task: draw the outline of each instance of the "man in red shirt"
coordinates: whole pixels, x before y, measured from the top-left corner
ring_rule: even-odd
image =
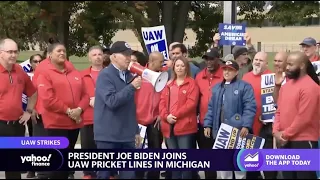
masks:
[[[308,57],[300,51],[289,55],[287,60],[286,75],[290,80],[284,85],[281,87],[278,102],[278,106],[273,127],[273,135],[276,139],[279,147],[290,149],[318,149],[319,127],[319,94],[319,80]],[[284,179],[317,179],[316,172],[314,171],[291,171],[283,172]]]
[[[160,126],[159,105],[161,92],[156,92],[153,85],[149,81],[142,79],[141,87],[135,92],[136,114],[138,123],[142,125],[147,127],[146,132],[147,139],[148,143],[148,149],[162,149],[162,143],[163,139],[162,134],[160,130]],[[147,67],[151,70],[157,72],[161,72],[162,66],[164,59],[163,54],[159,52],[152,52],[149,56]],[[160,179],[160,171],[148,171],[146,177],[148,179]],[[144,179],[145,171],[136,171],[136,178],[140,178]]]
[[[20,65],[16,63],[19,51],[16,42],[11,39],[0,39],[0,77],[1,81],[0,86],[0,95],[1,99],[0,106],[0,137],[6,137],[10,136],[23,137],[25,136],[25,126],[30,118],[34,108],[36,101],[37,95],[35,87],[34,87],[30,78]],[[21,174],[19,171],[11,172],[5,171],[5,179],[21,179]],[[23,111],[21,103],[21,96],[23,93],[29,97],[27,105],[26,112]]]
[[[93,119],[94,113],[93,108],[94,106],[96,81],[100,71],[101,70],[103,69],[103,52],[100,46],[94,46],[89,49],[88,55],[91,66],[85,70],[81,71],[81,73],[86,90],[90,98],[90,102],[89,106],[83,113],[83,118],[84,128],[83,126],[80,131],[81,137],[80,135],[81,141],[81,148],[84,149],[96,149],[96,145],[94,140],[93,125]],[[84,171],[84,179],[92,179],[96,178],[96,173],[93,171]]]
[[[261,75],[265,74],[269,74],[272,73],[268,68],[268,64],[267,53],[263,52],[258,52],[255,56],[253,60],[253,68],[252,72],[246,73],[243,78],[243,80],[251,84],[254,90],[256,102],[257,104],[257,110],[253,126],[253,132],[255,135],[259,135],[262,124],[260,120],[262,104],[261,99]]]
[[[253,67],[252,71],[247,73],[243,76],[243,80],[251,84],[253,88],[256,102],[257,104],[257,109],[253,125],[253,134],[257,136],[259,136],[265,138],[266,142],[265,143],[264,148],[273,148],[272,124],[273,123],[262,123],[260,119],[262,114],[262,108],[261,87],[261,75],[265,74],[269,74],[272,73],[268,68],[268,60],[267,53],[263,52],[258,52],[255,56],[252,63]],[[276,172],[264,172],[266,179],[272,178],[276,178]],[[256,173],[251,172],[253,173],[248,173],[249,176]]]
[[[199,120],[198,125],[197,142],[200,149],[212,149],[214,141],[212,137],[208,138],[204,137],[204,126],[203,128],[204,118],[208,109],[208,104],[211,98],[212,94],[212,89],[215,85],[223,80],[223,70],[220,64],[220,55],[216,47],[208,50],[206,54],[202,57],[206,64],[206,68],[197,74],[195,80],[200,90],[199,107]],[[205,171],[205,179],[216,179],[217,176],[216,171]]]

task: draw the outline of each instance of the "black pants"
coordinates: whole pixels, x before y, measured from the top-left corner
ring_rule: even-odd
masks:
[[[93,127],[93,123],[92,125],[85,125],[80,131],[81,149],[97,149],[94,139]],[[96,172],[94,171],[83,171],[84,175],[89,175],[93,177],[96,177]]]
[[[316,171],[284,171],[283,174],[284,179],[317,179],[317,176]],[[288,141],[288,143],[282,148],[287,149],[318,149],[318,142],[316,141]]]
[[[40,114],[38,119],[37,117],[37,122],[30,121],[32,122],[32,127],[33,133],[32,133],[34,137],[41,137],[48,136],[47,130],[44,127],[41,115]],[[37,172],[37,174],[38,178],[43,179],[48,179],[49,177],[49,173],[51,172],[42,171],[41,171]],[[29,125],[28,126],[29,128]]]
[[[196,136],[196,140],[198,144],[200,150],[201,149],[212,149],[214,143],[214,139],[212,137],[208,138],[204,136],[204,127],[202,127],[199,123],[199,128],[197,133]],[[205,179],[216,179],[217,177],[217,172],[215,171],[205,171]]]
[[[10,136],[15,137],[24,137],[25,135],[25,126],[19,123],[18,120],[14,121],[8,121],[0,120],[0,137],[6,137]],[[21,179],[21,172],[17,171],[5,171],[5,179]]]
[[[162,144],[163,138],[161,131],[156,127],[154,127],[156,121],[153,121],[155,122],[149,125],[148,124],[146,131],[148,143],[148,149],[160,149],[162,148]],[[148,179],[160,179],[160,171],[146,171],[148,172],[142,171],[137,171],[136,174],[136,178],[139,179],[144,179],[144,174],[146,173],[147,180]]]
[[[62,137],[66,137],[69,141],[69,144],[68,149],[74,149],[74,147],[76,143],[79,133],[79,129],[70,130],[64,129],[47,129],[48,136],[58,137],[58,136]],[[66,171],[54,171],[50,172],[50,179],[68,179],[70,172]]]

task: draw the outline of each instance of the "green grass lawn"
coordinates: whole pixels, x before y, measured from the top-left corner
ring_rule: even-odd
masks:
[[[77,69],[82,70],[88,67],[89,66],[89,62],[87,57],[83,57],[71,56],[70,59],[71,61]],[[31,55],[36,54],[42,54],[42,52],[38,51],[21,51],[19,55],[19,61],[23,61],[29,59]],[[273,63],[274,57],[276,53],[274,52],[268,52],[268,56],[269,66],[270,70],[273,70]],[[196,59],[197,61],[201,61],[201,58],[193,58]]]

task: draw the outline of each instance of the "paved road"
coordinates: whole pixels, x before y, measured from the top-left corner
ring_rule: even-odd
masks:
[[[82,179],[82,175],[83,175],[81,171],[77,171],[75,174],[75,179]],[[5,179],[5,175],[4,172],[0,171],[0,179]],[[204,173],[202,172],[200,172],[201,179],[204,179]],[[22,177],[22,179],[27,179],[26,176],[26,174],[23,174]],[[165,178],[160,178],[163,179]]]

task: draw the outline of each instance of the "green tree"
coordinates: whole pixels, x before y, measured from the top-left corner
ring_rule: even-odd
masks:
[[[319,1],[238,1],[238,5],[240,8],[240,12],[237,13],[244,16],[244,20],[248,20],[252,24],[262,27],[264,20],[267,19],[272,22],[277,23],[282,26],[286,26],[298,24],[304,24],[307,18],[315,15],[319,17],[320,15],[320,5]],[[271,9],[267,11],[265,7],[267,5],[272,5]]]
[[[26,50],[34,47],[39,39],[40,30],[39,29],[39,23],[38,17],[39,19],[40,8],[37,6],[29,3],[25,1],[2,1],[0,4],[0,35],[1,38],[10,38],[16,41],[18,45],[20,50]]]
[[[109,45],[113,42],[111,40],[115,34],[119,27],[117,26],[116,19],[113,13],[117,13],[112,11],[112,7],[118,5],[118,2],[108,1],[105,2],[101,1],[90,1],[83,4],[82,11],[74,15],[74,17],[71,22],[70,33],[70,39],[69,43],[73,46],[69,46],[70,51],[74,53],[75,55],[79,56],[83,56],[87,54],[88,48],[94,45]]]
[[[41,1],[41,7],[43,12],[41,17],[45,25],[46,33],[42,34],[45,40],[51,37],[55,37],[65,44],[68,51],[68,56],[75,55],[81,57],[86,55],[89,48],[94,45],[111,45],[111,40],[118,28],[117,20],[116,16],[119,15],[117,11],[114,11],[114,7],[121,5],[120,2],[104,1],[58,1]]]
[[[119,11],[124,13],[126,15],[122,19],[134,32],[145,52],[146,53],[145,45],[142,38],[141,27],[147,27],[163,25],[165,26],[167,41],[168,45],[173,42],[183,42],[183,40],[187,38],[185,32],[186,26],[191,28],[197,33],[197,41],[194,47],[191,48],[189,52],[191,57],[199,56],[211,45],[213,34],[216,32],[219,22],[222,22],[221,6],[218,7],[219,1],[136,1],[134,2],[123,2],[122,8],[118,9]],[[214,4],[218,6],[211,6]]]
[[[70,44],[71,40],[69,40],[70,32],[70,21],[71,15],[75,14],[82,6],[84,2],[70,1],[40,1],[39,5],[40,5],[41,10],[42,32],[42,41],[47,42],[49,38],[53,38],[57,39],[62,43],[64,43],[68,51],[69,56],[74,54],[76,52],[70,51],[70,47],[74,46],[72,45],[74,44]]]
[[[190,10],[191,6],[191,1],[124,1],[116,10],[122,14],[121,21],[133,30],[139,41],[140,41],[145,53],[146,53],[145,45],[142,38],[141,27],[148,27],[161,25],[165,26],[167,42],[169,44],[175,41],[182,42],[185,34],[184,33],[188,18],[188,14]]]
[[[205,51],[211,47],[213,40],[213,38],[214,34],[218,32],[218,24],[222,22],[223,22],[223,15],[221,9],[221,7],[219,1],[193,1],[192,10],[194,14],[194,19],[189,19],[189,25],[188,25],[196,34],[197,35],[195,45],[190,49],[189,50],[189,56],[191,57],[195,57],[202,56]]]

